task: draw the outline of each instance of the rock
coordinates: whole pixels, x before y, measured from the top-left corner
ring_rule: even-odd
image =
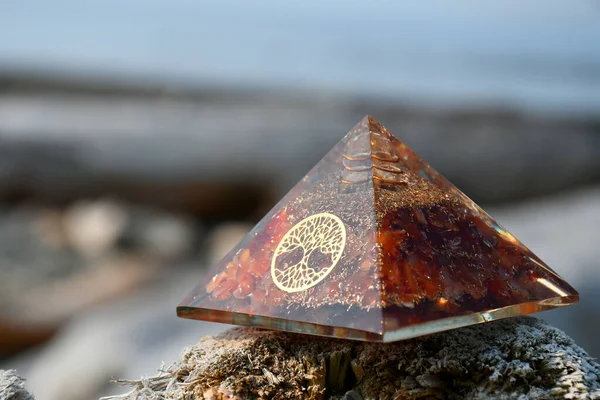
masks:
[[[24,380],[18,376],[16,370],[0,370],[0,400],[34,400],[34,398],[25,388]]]
[[[193,347],[187,349],[179,361],[156,377],[134,382],[120,381],[134,388],[126,399],[138,399],[141,392],[165,399],[193,398],[199,393],[218,399],[340,399],[438,399],[600,399],[600,365],[561,331],[531,317],[518,317],[389,344],[368,343],[248,328],[236,328],[214,337],[206,337]],[[329,370],[332,364],[339,365],[340,354],[352,355],[344,370]],[[337,387],[341,374],[346,374],[342,387]],[[336,383],[335,389],[327,386],[332,382]],[[357,377],[355,371],[363,371]]]
[[[84,256],[88,258],[96,258],[107,253],[115,244],[120,235],[121,235],[127,221],[127,214],[123,206],[116,202],[109,200],[96,200],[92,201],[79,201],[69,208],[65,216],[65,227],[71,246]]]
[[[194,249],[204,236],[203,230],[200,224],[190,216],[182,214],[164,211],[159,209],[140,205],[128,205],[128,220],[123,235],[119,240],[121,247],[152,255],[161,260],[168,261],[175,261],[195,256]]]
[[[191,228],[185,220],[166,215],[155,220],[143,234],[142,239],[146,247],[163,259],[173,259],[182,258],[190,253],[193,242],[195,238]]]
[[[58,213],[52,210],[29,206],[0,208],[0,277],[0,306],[4,317],[20,313],[19,304],[23,297],[23,293],[30,293],[46,285],[52,284],[84,268],[85,264],[78,255],[64,245],[64,239],[59,228],[54,233],[50,233],[50,227],[61,226],[60,217],[47,215]]]

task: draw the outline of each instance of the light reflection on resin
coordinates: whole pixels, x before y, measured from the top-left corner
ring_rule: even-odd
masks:
[[[467,197],[373,119],[366,116],[289,192],[229,254],[214,267],[206,279],[177,308],[181,317],[352,339],[388,342],[518,315],[528,314],[574,303],[578,300],[577,292]]]

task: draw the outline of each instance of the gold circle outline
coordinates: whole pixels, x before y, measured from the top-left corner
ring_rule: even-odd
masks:
[[[346,243],[346,230],[345,225],[341,219],[335,215],[330,213],[317,213],[319,214],[314,214],[300,221],[287,231],[278,244],[271,262],[271,276],[276,286],[281,290],[290,293],[305,291],[315,286],[322,281],[333,271],[343,254]],[[300,287],[291,289],[282,285],[278,280],[275,275],[277,255],[281,246],[290,235],[300,226],[313,219],[319,218],[320,217],[326,217],[334,220],[341,230],[342,236],[342,245],[340,249],[333,258],[331,268],[330,266],[328,272],[315,281]]]

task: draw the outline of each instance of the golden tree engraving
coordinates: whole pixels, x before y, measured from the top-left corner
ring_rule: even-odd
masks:
[[[299,292],[313,287],[325,278],[333,269],[341,258],[346,242],[346,232],[344,224],[337,216],[329,213],[320,213],[308,217],[298,223],[285,234],[275,250],[271,265],[271,273],[274,283],[282,290],[288,292]]]

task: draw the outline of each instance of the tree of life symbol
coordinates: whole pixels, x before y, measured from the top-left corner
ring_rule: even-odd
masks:
[[[271,274],[274,282],[279,289],[288,292],[299,292],[313,287],[325,278],[333,269],[341,258],[346,242],[346,232],[344,224],[337,216],[329,213],[320,213],[308,217],[298,223],[285,234],[278,245],[272,259],[271,268]],[[298,262],[285,262],[292,253],[302,257]]]

